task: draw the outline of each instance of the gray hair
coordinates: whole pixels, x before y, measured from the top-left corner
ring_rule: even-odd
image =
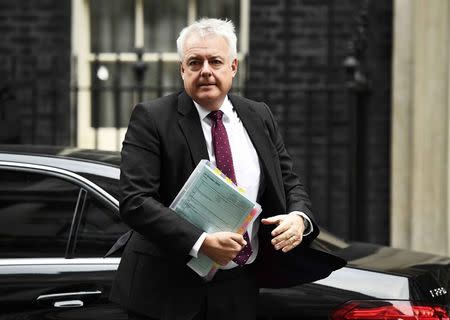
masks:
[[[181,62],[184,56],[184,48],[186,40],[191,36],[196,35],[203,38],[207,36],[220,36],[224,37],[228,44],[230,49],[230,56],[232,60],[237,58],[237,37],[236,37],[234,24],[229,20],[216,19],[210,18],[203,18],[199,20],[186,27],[181,31],[177,40],[177,51]]]

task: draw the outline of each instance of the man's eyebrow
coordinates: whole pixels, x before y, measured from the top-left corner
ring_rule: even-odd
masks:
[[[187,61],[195,59],[203,59],[203,55],[200,55],[195,54],[191,55],[188,55],[186,58]],[[206,57],[208,60],[213,59],[224,59],[223,56],[219,55],[211,55]]]

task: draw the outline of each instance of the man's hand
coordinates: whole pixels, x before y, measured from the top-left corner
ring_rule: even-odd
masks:
[[[246,242],[242,235],[236,233],[230,232],[217,232],[215,233],[207,234],[205,239],[199,251],[204,254],[220,265],[224,266],[234,259],[241,250],[246,244]]]
[[[291,250],[300,244],[302,240],[305,227],[303,218],[296,214],[286,214],[282,215],[279,215],[260,220],[264,225],[269,225],[273,224],[278,226],[270,233],[273,237],[271,242],[274,246],[276,250],[282,250],[283,252],[287,252]]]

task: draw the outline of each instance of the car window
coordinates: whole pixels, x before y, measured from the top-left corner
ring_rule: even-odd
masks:
[[[66,180],[40,173],[1,169],[0,174],[0,258],[9,258],[50,257],[64,257],[68,238],[80,188]]]
[[[89,194],[86,199],[76,238],[75,251],[75,257],[103,257],[121,235],[127,232],[128,228],[120,219],[117,210],[114,210],[103,201],[99,199],[93,194]]]
[[[79,172],[80,175],[86,178],[99,186],[115,198],[119,200],[119,183],[117,179],[114,179],[97,175],[86,173]]]

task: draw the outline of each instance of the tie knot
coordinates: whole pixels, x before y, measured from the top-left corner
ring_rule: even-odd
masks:
[[[219,110],[215,111],[213,111],[208,114],[208,117],[214,121],[218,121],[222,120],[223,114],[223,112]]]

